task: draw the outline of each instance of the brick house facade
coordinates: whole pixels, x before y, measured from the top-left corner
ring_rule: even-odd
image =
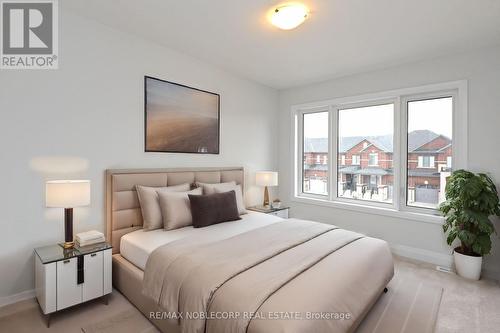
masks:
[[[350,194],[355,192],[362,196],[375,194],[387,200],[392,197],[393,177],[393,151],[392,136],[380,136],[376,137],[352,137],[340,139],[338,159],[338,180],[339,196],[346,192]],[[418,190],[423,196],[424,189],[438,190],[440,185],[440,175],[442,171],[448,171],[451,166],[451,160],[452,152],[451,139],[427,130],[417,130],[408,134],[408,191]],[[312,180],[316,181],[322,179],[326,183],[328,176],[328,139],[306,139],[304,150],[304,181]],[[430,193],[429,201],[433,202],[435,194]],[[409,197],[414,197],[416,193],[412,193]]]

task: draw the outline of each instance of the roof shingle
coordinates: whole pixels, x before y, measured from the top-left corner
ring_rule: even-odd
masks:
[[[366,140],[385,152],[393,152],[393,135],[382,135],[380,136],[363,136],[341,137],[339,141],[339,152],[344,153],[364,140]],[[416,130],[409,133],[408,140],[409,151],[413,151],[425,144],[441,136],[430,130]],[[304,145],[304,152],[309,153],[317,152],[320,153],[328,152],[328,138],[306,138]],[[446,136],[442,136],[449,140]]]

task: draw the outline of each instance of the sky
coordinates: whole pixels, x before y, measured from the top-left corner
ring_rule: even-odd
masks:
[[[343,110],[339,110],[339,128],[341,137],[356,136],[375,136],[389,134],[393,134],[393,104]],[[452,139],[452,98],[441,98],[429,100],[410,102],[408,106],[408,127],[409,131],[426,129],[446,136]],[[304,135],[311,138],[328,137],[328,114],[325,112],[306,115],[304,123]]]

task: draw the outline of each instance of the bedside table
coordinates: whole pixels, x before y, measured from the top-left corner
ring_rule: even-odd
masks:
[[[68,307],[85,302],[89,300],[108,295],[112,292],[112,247],[107,243],[100,243],[94,245],[65,249],[59,245],[53,245],[35,248],[35,280],[36,296],[42,312],[47,316],[47,328],[50,324],[50,314]]]
[[[263,213],[277,216],[283,218],[287,219],[289,214],[289,211],[290,207],[271,208],[262,206],[253,206],[246,208],[249,210]]]

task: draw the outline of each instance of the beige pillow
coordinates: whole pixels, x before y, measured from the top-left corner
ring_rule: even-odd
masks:
[[[219,188],[225,189],[232,185],[235,186],[237,182],[233,181],[230,181],[232,182],[220,183],[206,183],[196,182],[196,186],[203,188],[203,194],[211,194],[216,193],[214,189]]]
[[[163,218],[163,226],[165,230],[172,230],[192,225],[192,219],[190,203],[188,195],[190,194],[195,195],[202,195],[202,188],[197,188],[187,192],[158,192],[161,211]]]
[[[240,215],[245,214],[247,213],[244,202],[243,198],[241,185],[226,183],[222,183],[212,189],[217,193],[221,193],[228,192],[234,190],[235,194],[238,211]]]
[[[146,230],[152,230],[162,228],[163,223],[159,201],[158,194],[160,192],[182,192],[190,190],[190,183],[180,185],[165,187],[152,187],[137,185],[136,186],[137,193],[140,205],[143,218],[143,228]]]

